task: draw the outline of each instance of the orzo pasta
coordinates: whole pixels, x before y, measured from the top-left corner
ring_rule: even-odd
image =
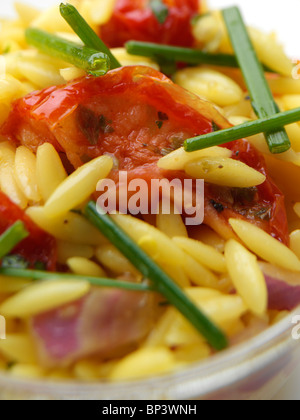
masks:
[[[300,122],[294,122],[286,127],[292,148],[276,155],[270,151],[264,133],[191,152],[185,151],[185,140],[225,129],[258,119],[240,69],[221,13],[207,10],[202,0],[161,0],[157,10],[150,1],[110,0],[71,0],[89,26],[109,48],[115,60],[94,41],[90,46],[62,15],[58,5],[42,12],[17,2],[15,21],[3,20],[0,35],[1,69],[0,86],[0,250],[18,220],[22,222],[26,236],[1,257],[0,280],[0,314],[6,318],[6,340],[0,340],[0,368],[17,377],[83,381],[122,380],[153,376],[176,370],[214,355],[218,346],[197,330],[181,306],[187,305],[230,345],[239,341],[251,324],[251,336],[260,333],[253,325],[271,326],[300,304]],[[249,33],[258,57],[265,69],[265,77],[281,112],[300,107],[300,80],[293,77],[293,65],[275,36],[249,28]],[[59,56],[53,57],[44,44],[34,47],[29,39],[39,36],[54,40],[57,35],[69,53],[76,47],[87,60],[93,58],[93,65],[112,65],[110,69],[97,77]],[[202,60],[214,58],[215,63],[188,63],[157,54],[131,54],[125,49],[128,41],[163,45],[165,49],[179,47],[188,54],[203,53]],[[112,230],[120,232],[128,249],[118,243],[87,216],[86,203],[98,200],[102,190],[106,195],[103,204],[112,201],[116,205],[108,218]],[[186,183],[204,179],[202,200],[203,224],[190,225],[186,221],[193,213],[196,189]],[[159,190],[158,201],[153,205],[153,181],[169,181],[170,190]],[[129,258],[131,239],[141,252],[142,262]],[[168,282],[159,286],[151,277],[152,269]],[[175,180],[185,187],[181,196],[173,183]],[[164,199],[171,200],[170,212],[164,212]],[[217,64],[225,58],[236,65]],[[190,204],[178,212],[184,199]],[[279,297],[275,289],[279,287],[285,292]],[[119,176],[126,175],[125,189]],[[171,299],[177,293],[177,306]]]

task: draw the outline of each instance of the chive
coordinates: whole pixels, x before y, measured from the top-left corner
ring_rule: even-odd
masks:
[[[61,15],[87,47],[94,49],[103,53],[107,55],[110,58],[111,70],[122,66],[119,62],[111,52],[109,48],[105,44],[99,37],[95,31],[91,28],[85,20],[80,14],[75,7],[69,4],[60,3],[60,11]]]
[[[274,131],[284,126],[300,121],[300,107],[292,110],[279,113],[266,118],[262,118],[257,120],[251,121],[226,129],[199,136],[185,140],[184,147],[187,152],[191,152],[214,146],[225,144],[238,139],[245,138],[261,133]]]
[[[239,10],[236,6],[223,10],[223,15],[231,41],[233,47],[251,97],[254,110],[259,118],[264,118],[276,114],[279,110],[267,82],[261,65],[258,59]],[[291,146],[288,136],[284,128],[279,127],[278,131],[273,130],[265,132],[266,139],[271,153],[282,153],[288,150]]]
[[[148,291],[153,291],[154,289],[145,284],[129,283],[131,282],[110,279],[106,278],[101,278],[85,276],[81,276],[73,274],[63,273],[58,273],[42,271],[26,269],[18,268],[0,268],[0,275],[17,278],[25,278],[38,281],[39,280],[57,279],[76,280],[81,280],[89,282],[91,285],[101,287],[118,288],[133,291],[145,292]]]
[[[200,50],[189,48],[172,46],[161,44],[137,41],[128,41],[125,45],[126,49],[129,54],[149,57],[158,60],[165,60],[171,62],[182,62],[193,65],[202,64],[231,67],[238,68],[239,66],[237,59],[234,55],[226,54],[212,54],[204,52]],[[265,71],[270,72],[274,72],[267,67],[264,67]]]
[[[95,202],[90,202],[86,207],[84,212],[88,220],[98,228],[140,272],[147,278],[152,281],[155,288],[161,294],[183,314],[186,318],[207,340],[215,350],[221,350],[227,347],[228,343],[226,338],[222,331],[213,324],[172,280],[164,272],[108,215],[98,213]]]
[[[29,234],[25,227],[24,223],[20,221],[18,221],[14,224],[3,233],[0,237],[0,259],[1,259],[8,254],[24,239],[29,236]]]
[[[38,29],[30,28],[25,31],[26,37],[26,41],[31,45],[37,48],[41,51],[49,55],[59,58],[80,68],[92,75],[97,76],[105,75],[110,68],[110,60],[107,55],[91,48],[79,45],[73,42],[68,41]]]

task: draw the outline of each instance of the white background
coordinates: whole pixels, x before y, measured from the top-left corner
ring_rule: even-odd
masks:
[[[300,58],[300,25],[299,21],[300,15],[300,0],[212,0],[208,0],[211,8],[220,8],[233,5],[240,5],[247,23],[265,30],[270,31],[276,30],[289,55],[294,58]],[[290,381],[278,395],[275,399],[296,400],[300,400],[300,368],[294,374]],[[0,17],[10,17],[14,16],[13,7],[14,0],[2,0],[0,8]],[[22,0],[39,8],[44,8],[50,5],[61,3],[57,0]]]

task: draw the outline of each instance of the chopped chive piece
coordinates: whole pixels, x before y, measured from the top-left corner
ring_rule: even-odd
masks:
[[[150,3],[150,7],[158,22],[161,24],[165,23],[166,20],[169,14],[169,10],[167,6],[160,0],[151,0]]]
[[[96,33],[88,24],[85,20],[80,14],[75,7],[69,4],[65,4],[61,3],[60,6],[60,11],[61,15],[66,21],[86,46],[95,50],[104,53],[110,58],[111,70],[122,66],[119,62],[111,52],[109,48],[105,44],[99,37]]]
[[[141,272],[145,278],[151,280],[156,290],[160,293],[185,316],[188,321],[205,337],[211,346],[217,350],[222,350],[228,346],[228,342],[223,332],[212,323],[186,295],[144,251],[115,223],[109,215],[100,214],[97,210],[95,202],[90,202],[86,207],[84,212],[89,221],[95,225],[127,259]]]
[[[234,55],[226,54],[212,54],[204,52],[200,50],[182,47],[168,46],[170,45],[152,43],[137,41],[130,41],[125,44],[126,49],[129,54],[145,56],[156,59],[159,62],[182,62],[193,65],[202,64],[206,64],[218,66],[224,66],[238,68],[239,66],[237,59]],[[265,71],[272,72],[269,68],[265,67]]]
[[[65,273],[58,273],[42,271],[26,269],[18,268],[0,268],[0,275],[17,278],[25,278],[38,281],[39,280],[56,279],[83,280],[88,282],[92,285],[102,287],[114,288],[118,288],[127,290],[132,291],[141,291],[139,292],[153,291],[153,289],[146,284],[142,284],[132,283],[125,281],[116,280],[104,278],[91,277]]]
[[[266,118],[247,122],[237,126],[203,135],[186,140],[184,144],[184,147],[187,152],[191,152],[214,146],[225,144],[238,139],[245,138],[261,133],[273,131],[287,125],[300,121],[300,107],[292,110],[279,113]]]
[[[259,118],[264,118],[276,114],[279,110],[267,82],[261,65],[259,61],[249,36],[241,14],[237,7],[233,7],[223,10],[223,16],[226,24],[230,39],[242,72],[252,101],[254,110]],[[264,133],[271,153],[282,153],[288,150],[291,146],[288,136],[284,128],[279,128],[278,131],[271,130]]]
[[[4,232],[0,237],[0,259],[1,259],[14,249],[22,240],[29,236],[29,234],[25,227],[23,222],[19,221],[17,221],[17,222]]]
[[[30,28],[25,31],[26,37],[26,41],[31,45],[37,48],[41,51],[49,55],[59,58],[80,68],[92,75],[97,76],[105,75],[110,68],[110,60],[107,55],[92,48],[81,46],[75,43],[66,40],[38,29]]]

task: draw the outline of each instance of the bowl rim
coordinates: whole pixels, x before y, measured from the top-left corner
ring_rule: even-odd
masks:
[[[131,400],[135,396],[141,396],[147,399],[152,396],[156,399],[164,395],[168,399],[171,392],[171,399],[176,399],[180,389],[187,399],[192,391],[190,384],[197,395],[206,382],[208,391],[215,391],[236,382],[252,372],[257,371],[280,357],[296,344],[296,340],[292,340],[292,330],[295,325],[292,321],[293,317],[300,314],[300,305],[278,323],[254,337],[215,355],[203,361],[193,363],[180,370],[162,374],[153,377],[127,381],[109,382],[104,380],[86,382],[70,380],[45,380],[45,378],[29,379],[13,377],[8,373],[0,371],[0,390],[6,390],[68,398],[74,396],[84,397],[99,396],[109,399],[120,399],[121,394]],[[218,384],[214,385],[217,376]],[[225,370],[227,375],[221,373]],[[187,386],[186,390],[182,388]]]

